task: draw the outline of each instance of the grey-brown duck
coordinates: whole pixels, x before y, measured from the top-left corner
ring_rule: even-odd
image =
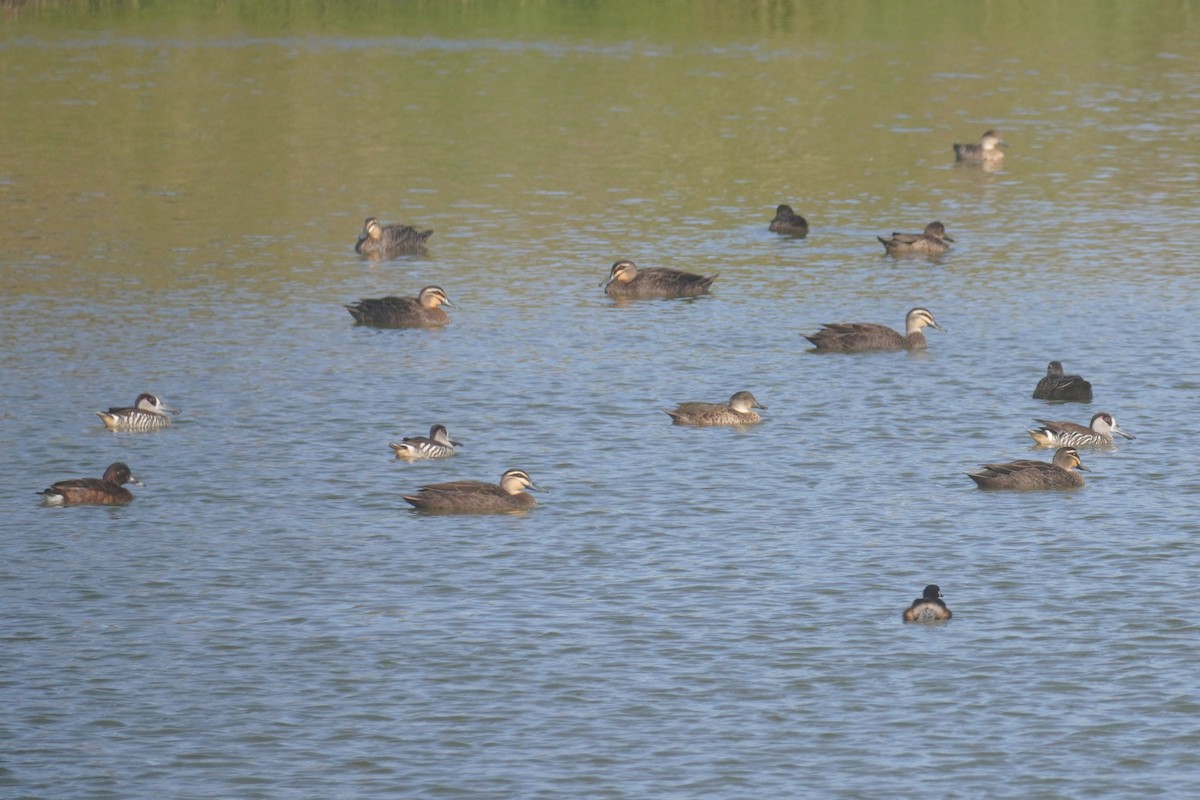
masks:
[[[1000,136],[993,130],[988,130],[982,135],[980,144],[954,144],[953,148],[957,161],[978,163],[985,162],[998,162],[1004,158],[1004,154],[1000,147],[1005,144]]]
[[[696,402],[687,402],[679,404],[675,409],[665,411],[676,424],[700,426],[721,426],[754,424],[761,421],[761,416],[752,409],[756,408],[766,410],[766,406],[761,405],[749,391],[740,391],[731,396],[728,404]]]
[[[117,462],[108,466],[101,478],[82,478],[59,481],[41,492],[44,497],[44,502],[49,505],[122,505],[130,503],[133,499],[132,493],[123,484],[143,485],[132,474],[129,467],[125,463]]]
[[[914,600],[909,607],[903,611],[902,618],[904,622],[915,622],[924,623],[944,621],[952,618],[952,613],[943,601],[940,589],[937,585],[931,584],[924,588],[922,597]]]
[[[941,331],[931,312],[923,308],[914,308],[906,315],[906,334],[902,335],[896,331],[884,325],[871,323],[832,323],[823,325],[821,330],[814,334],[805,336],[815,347],[816,351],[841,352],[857,352],[883,350],[922,349],[926,347],[926,339],[922,331],[925,327],[930,326]]]
[[[355,245],[356,252],[368,256],[379,258],[387,258],[407,252],[424,252],[428,238],[433,234],[433,230],[420,231],[411,226],[398,224],[381,225],[375,217],[368,217],[364,223],[363,229]]]
[[[768,231],[798,237],[806,236],[809,230],[808,222],[801,216],[795,213],[791,206],[782,204],[777,207],[775,216],[769,224]]]
[[[462,480],[422,486],[416,494],[403,496],[403,499],[419,510],[434,513],[464,514],[479,513],[505,513],[525,511],[536,506],[538,501],[524,489],[540,489],[525,471],[518,469],[511,469],[502,474],[498,485],[480,481]]]
[[[922,234],[909,234],[894,231],[889,239],[881,236],[876,237],[883,245],[888,254],[895,256],[908,255],[937,255],[947,252],[950,248],[949,243],[955,240],[946,234],[943,223],[939,221],[935,221],[928,224]]]
[[[608,281],[602,284],[607,295],[614,298],[662,298],[693,297],[707,293],[718,275],[706,277],[673,269],[663,268],[639,269],[633,261],[621,260],[613,264]]]
[[[1084,478],[1075,470],[1085,470],[1076,449],[1071,446],[1057,449],[1051,462],[1036,460],[1021,460],[998,464],[985,464],[979,471],[967,474],[979,487],[985,489],[1026,490],[1073,489],[1085,486]]]
[[[1064,402],[1077,402],[1090,403],[1093,397],[1091,384],[1079,375],[1064,375],[1062,364],[1057,361],[1051,361],[1048,365],[1046,375],[1038,382],[1032,395],[1034,399]]]
[[[454,307],[443,290],[435,285],[422,288],[417,298],[407,298],[392,296],[376,299],[363,299],[354,304],[345,306],[357,323],[378,327],[439,327],[450,323],[450,318],[440,305]]]

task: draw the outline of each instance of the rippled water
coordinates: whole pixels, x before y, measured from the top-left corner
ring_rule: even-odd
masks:
[[[1001,13],[973,32],[967,11],[939,24],[939,48],[911,48],[879,36],[869,17],[824,29],[819,4],[797,5],[799,22],[681,15],[695,25],[627,29],[611,18],[552,19],[540,33],[503,16],[384,31],[242,20],[242,25],[100,16],[75,31],[26,14],[0,40],[0,96],[9,133],[0,155],[0,438],[11,467],[2,492],[0,788],[19,797],[601,797],[1190,796],[1200,791],[1196,481],[1190,468],[1196,404],[1200,158],[1192,140],[1200,109],[1193,19],[1149,16],[1117,43],[1082,21],[1064,62],[1051,35]],[[981,463],[1035,456],[1025,430],[1035,417],[1081,421],[1110,410],[1138,440],[1083,455],[1089,485],[1075,493],[985,494],[963,474]],[[520,517],[422,517],[399,498],[427,481],[495,478],[514,466],[545,487],[536,511]],[[912,305],[927,305],[945,328],[923,353],[813,355],[801,335],[834,320],[901,323]],[[720,275],[711,297],[614,305],[598,289],[615,258]],[[459,308],[443,331],[355,328],[341,303],[440,284]],[[94,474],[123,459],[146,484],[128,508],[45,508],[35,493],[56,479]],[[742,388],[767,405],[764,424],[745,430],[676,428],[660,410],[683,400],[722,400]],[[351,247],[367,214],[436,229],[428,255],[361,262]],[[152,390],[185,413],[160,434],[108,434],[92,411],[127,402]],[[940,260],[891,260],[873,237],[942,219],[957,245]],[[466,446],[451,460],[410,464],[394,460],[385,444],[437,422]],[[1050,358],[1093,381],[1094,404],[1048,406],[1029,397]],[[996,125],[1011,145],[1002,171],[955,167],[949,147]],[[899,612],[930,581],[940,584],[956,617],[943,627],[902,626]],[[777,202],[791,202],[814,228],[803,241],[765,231]]]

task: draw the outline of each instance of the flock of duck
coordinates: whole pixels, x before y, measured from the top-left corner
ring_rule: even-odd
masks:
[[[1079,447],[1112,447],[1114,434],[1133,439],[1108,412],[1098,412],[1086,427],[1070,421],[1034,420],[1041,426],[1027,431],[1038,446],[1057,448],[1051,462],[1029,459],[986,465],[968,475],[980,488],[1011,490],[1072,489],[1084,486]],[[402,498],[418,510],[433,513],[509,513],[527,511],[538,503],[527,491],[540,489],[523,469],[508,469],[495,484],[470,479],[425,485]],[[941,329],[929,309],[915,307],[906,314],[904,334],[882,324],[854,322],[826,324],[807,338],[818,352],[856,352],[925,349],[925,328]],[[707,294],[719,275],[703,276],[669,268],[640,268],[631,260],[618,260],[601,286],[609,297],[619,300],[649,298],[685,298]],[[357,324],[380,327],[435,328],[449,324],[450,318],[442,306],[455,307],[442,287],[432,285],[423,287],[416,297],[366,299],[344,306]],[[111,463],[101,478],[82,478],[60,481],[41,492],[49,505],[122,505],[134,499],[126,484],[142,485],[124,462]],[[754,409],[765,410],[750,391],[737,391],[727,403],[685,402],[665,412],[674,424],[698,426],[742,426],[760,423],[761,417]],[[366,219],[354,250],[368,258],[388,258],[424,250],[432,231],[396,224],[382,225],[375,216]],[[142,393],[131,406],[96,412],[110,431],[159,431],[171,424],[171,416],[180,413],[153,394]],[[935,256],[947,252],[953,242],[942,223],[934,220],[919,235],[897,232],[878,238],[888,254]],[[1092,402],[1091,384],[1077,375],[1065,375],[1060,361],[1052,361],[1032,397],[1053,402]],[[389,445],[397,458],[408,460],[448,458],[460,444],[451,439],[445,425],[434,424],[427,436],[410,437]],[[930,585],[902,614],[907,622],[936,622],[952,618],[937,585]],[[954,144],[957,161],[994,166],[1003,158],[1001,137],[989,129],[978,144]],[[809,233],[808,222],[788,205],[779,205],[767,229],[786,236],[803,237]]]

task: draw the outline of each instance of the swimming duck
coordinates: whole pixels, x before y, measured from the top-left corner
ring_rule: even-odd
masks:
[[[954,144],[953,149],[956,155],[956,160],[963,162],[995,162],[1004,159],[1004,152],[998,148],[1005,144],[1000,136],[993,130],[988,130],[981,136],[981,144]]]
[[[421,252],[425,250],[426,240],[433,234],[433,230],[419,231],[414,227],[397,224],[381,225],[375,217],[368,217],[364,222],[363,229],[355,245],[355,251],[363,255],[378,257],[389,257],[407,252]]]
[[[857,352],[879,350],[924,349],[926,345],[926,339],[922,331],[924,327],[931,326],[940,331],[944,330],[936,323],[931,312],[923,308],[914,308],[906,315],[906,332],[903,336],[894,330],[883,325],[871,323],[833,323],[823,325],[821,330],[812,335],[804,336],[815,345],[816,351],[845,352]]]
[[[777,207],[775,216],[770,222],[768,230],[772,232],[800,237],[806,236],[809,230],[808,222],[801,216],[795,213],[790,205],[782,204]]]
[[[79,505],[83,504],[104,505],[122,505],[130,503],[133,499],[133,494],[122,485],[128,483],[140,486],[144,485],[135,478],[126,463],[116,462],[107,467],[102,478],[82,478],[59,481],[40,493],[45,496],[44,502],[49,505]]]
[[[536,498],[522,490],[527,488],[540,490],[525,471],[518,469],[510,469],[503,474],[498,485],[472,480],[461,480],[424,486],[414,495],[403,496],[404,500],[420,510],[433,513],[502,513],[524,511],[537,505]]]
[[[1088,427],[1067,421],[1051,421],[1035,419],[1043,427],[1027,430],[1037,444],[1046,447],[1103,447],[1112,446],[1114,442],[1113,433],[1133,441],[1135,436],[1122,430],[1113,416],[1105,411],[1093,415]]]
[[[673,269],[661,268],[639,269],[631,260],[621,260],[613,264],[608,281],[602,284],[607,295],[614,298],[661,298],[692,297],[707,293],[717,275],[706,277]]]
[[[1061,447],[1055,452],[1052,462],[1036,460],[1021,460],[1000,464],[986,464],[977,472],[968,474],[981,489],[1028,490],[1059,489],[1072,489],[1084,486],[1085,480],[1076,470],[1087,470],[1082,464],[1076,449],[1072,447]]]
[[[1046,374],[1037,384],[1032,396],[1035,399],[1066,402],[1083,402],[1088,403],[1092,401],[1092,388],[1090,383],[1078,375],[1064,375],[1061,363],[1057,361],[1051,361],[1048,365]]]
[[[454,308],[443,289],[435,285],[422,288],[417,298],[406,298],[390,296],[379,299],[363,299],[354,304],[344,306],[359,324],[381,327],[439,327],[450,323],[450,318],[440,306],[444,304]]]
[[[155,394],[143,393],[136,398],[133,407],[113,407],[106,411],[96,412],[108,429],[114,431],[149,431],[164,428],[171,424],[170,414],[177,414],[181,412],[163,403]]]
[[[431,427],[429,437],[406,437],[399,443],[391,443],[387,445],[394,450],[397,458],[408,460],[443,458],[453,455],[457,446],[461,446],[460,443],[450,440],[446,427],[440,424],[436,424]]]
[[[749,391],[740,391],[731,396],[728,404],[696,402],[687,402],[680,404],[674,409],[665,411],[675,423],[699,426],[747,425],[761,422],[761,416],[751,409],[756,408],[766,410],[766,406],[761,405]]]
[[[917,622],[924,623],[948,620],[952,618],[952,613],[942,599],[940,588],[936,585],[931,584],[926,586],[923,591],[923,596],[914,600],[910,606],[903,611],[902,618],[904,622]]]
[[[894,231],[889,239],[878,235],[878,239],[883,245],[887,253],[894,256],[915,254],[928,255],[937,255],[947,252],[950,248],[949,243],[955,240],[946,234],[944,226],[940,221],[935,221],[928,224],[922,234],[907,234]]]

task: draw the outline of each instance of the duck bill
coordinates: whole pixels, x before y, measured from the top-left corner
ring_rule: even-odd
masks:
[[[1136,436],[1118,428],[1113,428],[1112,431],[1129,440],[1133,440],[1136,439]]]
[[[942,238],[945,241],[953,243],[955,242],[955,239],[948,235],[943,235]]]

